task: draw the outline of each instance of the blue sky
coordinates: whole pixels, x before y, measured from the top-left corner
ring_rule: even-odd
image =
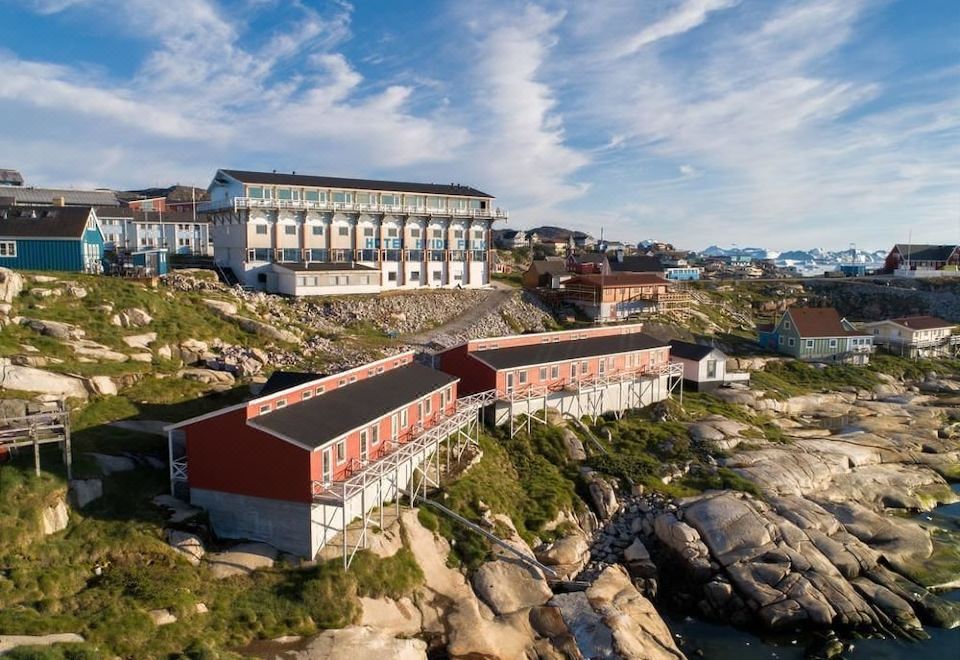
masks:
[[[177,182],[206,186],[217,167],[465,183],[494,194],[511,213],[510,227],[558,224],[626,240],[657,238],[698,250],[712,243],[787,248],[886,247],[894,241],[943,242],[960,240],[960,4],[954,0],[647,0],[503,2],[236,0],[0,0],[0,166],[19,168],[32,185],[139,187]]]

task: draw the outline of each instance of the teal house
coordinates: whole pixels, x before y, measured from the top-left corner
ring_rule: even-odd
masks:
[[[99,273],[103,271],[104,241],[95,210],[91,207],[44,206],[40,207],[11,206],[0,208],[0,266],[15,269]]]
[[[761,346],[799,359],[818,362],[829,362],[859,364],[867,364],[874,349],[872,335],[856,329],[851,323],[841,318],[834,308],[793,307],[786,310],[775,324],[764,327],[758,326],[759,336],[758,341]]]

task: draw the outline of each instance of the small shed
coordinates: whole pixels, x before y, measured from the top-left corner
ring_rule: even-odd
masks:
[[[749,373],[727,372],[727,356],[719,349],[712,346],[692,343],[673,339],[670,343],[671,357],[683,365],[683,376],[685,385],[698,391],[709,391],[717,388],[728,382],[749,380]]]
[[[162,248],[141,250],[130,253],[130,263],[138,270],[142,269],[143,274],[150,276],[161,276],[166,275],[169,271],[168,258],[168,254],[166,250]]]

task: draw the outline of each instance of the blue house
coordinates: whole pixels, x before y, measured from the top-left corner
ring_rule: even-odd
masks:
[[[104,240],[95,211],[92,207],[43,206],[39,207],[12,206],[0,208],[0,266],[15,269],[98,273],[103,271]]]

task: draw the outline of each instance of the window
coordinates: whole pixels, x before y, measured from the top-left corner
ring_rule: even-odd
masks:
[[[778,336],[778,343],[779,345],[783,345],[784,343],[784,337],[782,336]]]
[[[277,190],[277,198],[281,200],[290,200],[292,197],[291,190],[286,188],[281,188]]]
[[[308,201],[320,201],[320,195],[319,191],[313,190],[309,190],[304,192],[304,199]]]
[[[707,373],[706,375],[708,379],[715,379],[717,376],[717,360],[707,360]]]
[[[347,383],[346,379],[340,379],[338,382],[338,387],[342,387],[346,385]]]
[[[369,430],[371,442],[372,445],[375,445],[379,443],[379,425],[372,425]]]
[[[830,339],[829,344],[830,348],[836,348],[837,346],[837,339],[833,338],[835,339]]]
[[[340,440],[336,445],[336,459],[338,464],[345,462],[346,458],[346,445],[345,440]]]
[[[433,229],[432,234],[433,238],[438,239],[442,238],[443,234],[442,230],[438,229]]]
[[[344,192],[333,192],[333,203],[350,203],[352,200],[351,194]]]
[[[266,414],[270,412],[271,410],[271,406],[268,402],[268,404],[264,404],[260,406],[259,410],[259,414]]]
[[[400,205],[400,199],[398,195],[386,194],[381,194],[381,204],[393,206]]]
[[[424,414],[429,415],[431,412],[432,398],[428,398],[424,400]]]
[[[366,237],[371,237],[374,235],[374,231],[372,227],[364,227],[363,231],[363,235]]]
[[[247,192],[247,197],[261,199],[264,197],[264,191],[262,187],[248,187]]]
[[[310,390],[306,390],[302,392],[301,396],[301,400],[306,400],[311,398],[313,394],[314,393]]]
[[[606,362],[601,358],[598,363],[598,371],[599,375],[604,375],[605,372]]]
[[[559,374],[559,365],[554,365],[552,366],[551,367],[551,379],[557,379],[560,377]]]
[[[454,231],[454,238],[457,239],[462,239],[464,234],[463,230],[459,229],[455,230]]]
[[[401,411],[400,416],[400,423],[402,428],[406,428],[409,424],[408,419],[408,411],[406,408]]]
[[[370,193],[357,193],[356,198],[357,203],[362,204],[370,204]]]
[[[787,320],[784,320],[783,325],[784,329],[789,330],[791,326],[790,320],[789,319],[785,319]]]
[[[788,346],[793,347],[795,346],[795,338],[791,337],[788,340]]]
[[[357,376],[354,375],[349,378],[349,381],[351,384],[357,382]]]
[[[388,275],[388,281],[393,282],[397,281],[397,273],[392,271],[387,273],[387,277]]]
[[[338,228],[338,235],[341,236],[349,236],[349,227],[346,226],[342,226]]]
[[[411,228],[410,230],[410,234],[412,238],[419,238],[420,236],[420,229],[418,228]]]
[[[316,393],[318,396],[324,393],[324,391],[325,391],[323,386],[318,386],[316,389]]]
[[[394,238],[398,236],[398,229],[396,228],[388,228],[387,232],[387,236],[393,238]]]
[[[314,236],[323,235],[323,226],[321,225],[314,225],[312,228],[312,233]]]
[[[284,230],[286,235],[295,235],[296,233],[296,226],[294,225],[285,225]]]
[[[390,423],[391,435],[391,439],[395,441],[397,439],[399,432],[399,415],[395,413],[391,417]]]
[[[524,370],[518,372],[518,383],[522,385],[526,384],[527,382],[527,372]]]
[[[814,346],[814,340],[810,339],[806,340],[806,348],[811,348],[811,350]]]
[[[412,280],[420,281],[421,275],[419,271],[411,271],[410,278]]]
[[[584,375],[585,374],[589,373],[589,362],[585,360],[581,362],[581,371]]]
[[[278,399],[275,404],[277,409],[285,408],[287,404],[287,403],[286,399]]]
[[[436,280],[442,280],[442,271],[433,271],[432,279]]]
[[[539,379],[544,382],[547,378],[547,368],[542,366],[539,370]]]
[[[257,224],[256,227],[256,234],[261,235],[265,235],[268,233],[268,229],[266,225],[264,224]]]

